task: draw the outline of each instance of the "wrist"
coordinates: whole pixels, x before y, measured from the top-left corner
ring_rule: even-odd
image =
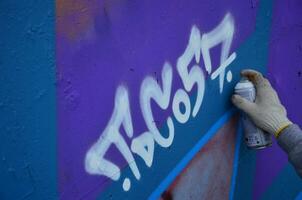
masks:
[[[275,115],[271,115],[270,117],[264,120],[264,125],[263,129],[267,131],[268,133],[272,134],[277,138],[282,132],[285,128],[292,124],[292,122],[285,116]]]
[[[285,124],[281,126],[280,127],[274,134],[274,135],[277,139],[283,131],[285,129],[289,126],[293,124],[292,122],[288,121],[287,123],[283,123]]]
[[[278,120],[274,121],[271,132],[277,139],[279,137],[283,130],[292,124],[294,124],[286,117],[281,120]]]

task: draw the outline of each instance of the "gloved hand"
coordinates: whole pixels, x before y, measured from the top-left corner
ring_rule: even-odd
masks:
[[[247,78],[255,85],[256,91],[256,97],[255,102],[251,102],[247,100],[236,94],[232,96],[232,100],[233,104],[248,115],[257,127],[269,133],[274,134],[277,138],[282,130],[288,126],[293,123],[287,118],[287,113],[285,109],[280,102],[276,92],[272,87],[268,80],[262,76],[263,75],[259,72],[249,69],[241,71],[241,75]]]

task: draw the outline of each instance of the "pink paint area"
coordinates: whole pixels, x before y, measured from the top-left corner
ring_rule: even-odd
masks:
[[[169,200],[169,198],[174,200],[191,199],[227,199],[229,195],[233,168],[235,145],[237,118],[233,118],[224,125],[208,143],[204,146],[170,186],[162,195],[162,200]]]

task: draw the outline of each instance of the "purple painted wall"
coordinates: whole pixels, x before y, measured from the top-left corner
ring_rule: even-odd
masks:
[[[278,178],[288,164],[286,157],[275,143],[272,148],[259,152],[249,152],[240,143],[241,131],[235,133],[238,124],[233,120],[228,123],[235,113],[229,101],[234,85],[239,79],[239,71],[244,68],[251,67],[266,73],[280,94],[282,100],[288,109],[289,117],[298,124],[302,124],[300,114],[302,57],[301,29],[302,25],[301,10],[302,6],[299,1],[226,1],[217,0],[197,1],[128,1],[122,0],[104,1],[56,0],[56,30],[57,96],[59,197],[63,199],[119,199],[126,198],[130,199],[161,198],[168,198],[166,194],[182,198],[178,194],[186,192],[185,197],[214,194],[215,198],[258,199],[270,194],[270,190],[283,181]],[[196,177],[199,173],[201,179],[193,180],[186,191],[181,185],[187,182],[186,177]],[[297,195],[298,188],[288,190],[292,196]],[[248,177],[243,172],[248,167],[252,168]],[[186,70],[196,69],[190,76]],[[209,160],[215,167],[205,166]],[[209,67],[207,58],[211,59],[212,67]],[[215,180],[215,174],[220,174],[220,179]],[[219,165],[223,161],[224,168]],[[201,104],[195,103],[202,99]],[[226,134],[230,136],[226,141]]]
[[[268,77],[277,91],[283,104],[287,108],[288,117],[295,123],[302,125],[302,120],[301,116],[302,110],[300,103],[302,100],[302,40],[302,20],[301,16],[302,2],[295,0],[285,2],[279,0],[274,2],[272,24],[270,38],[268,72]],[[288,162],[286,154],[276,145],[273,145],[273,147],[257,154],[256,175],[256,179],[254,183],[254,198],[259,198],[260,196],[273,181]]]
[[[229,100],[241,69],[251,67],[264,73],[273,83],[288,111],[289,118],[301,126],[301,116],[302,32],[302,4],[300,0],[251,0],[247,1],[223,0],[168,0],[164,1],[112,0],[36,0],[16,1],[0,0],[1,41],[0,66],[0,117],[1,136],[0,153],[0,199],[147,199],[282,199],[301,199],[302,183],[287,160],[286,156],[276,144],[262,151],[249,151],[242,141],[242,130],[236,118],[238,113]]]

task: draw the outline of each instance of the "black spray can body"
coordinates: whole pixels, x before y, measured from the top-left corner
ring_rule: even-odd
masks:
[[[248,147],[254,149],[262,149],[272,145],[272,136],[257,127],[256,126],[245,113],[241,113],[241,120],[243,125],[245,142]],[[235,93],[250,101],[254,102],[256,97],[256,93],[254,85],[250,81],[246,79],[242,79],[239,83],[236,84],[235,89]]]

